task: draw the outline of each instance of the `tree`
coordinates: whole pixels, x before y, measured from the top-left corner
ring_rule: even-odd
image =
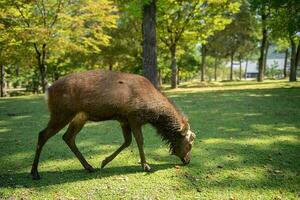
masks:
[[[5,17],[5,13],[4,13],[0,11],[0,15],[2,20],[0,22],[0,61],[0,97],[3,97],[7,95],[6,87],[5,74],[5,69],[4,62],[7,58],[7,54],[8,52],[7,50],[9,45],[8,45],[10,41],[9,40],[10,36],[7,31],[6,28],[5,20],[3,20]]]
[[[177,84],[179,85],[181,79],[186,81],[198,75],[199,62],[197,59],[197,50],[194,46],[193,43],[187,43],[185,44],[181,44],[180,47],[182,48],[178,49],[178,76],[177,74],[178,79],[176,80],[178,80]]]
[[[201,17],[203,17],[200,21],[200,26],[197,27],[198,39],[202,45],[201,46],[201,60],[204,62],[201,62],[201,81],[205,81],[205,66],[207,51],[208,53],[207,42],[208,38],[219,32],[217,31],[223,31],[226,26],[232,22],[233,15],[239,12],[240,8],[240,4],[241,5],[239,1],[226,1],[222,0],[224,1],[219,1],[205,2],[202,6],[203,14],[205,14]]]
[[[275,32],[284,33],[288,35],[288,39],[290,40],[291,49],[290,70],[290,75],[289,80],[292,81],[297,81],[297,68],[299,60],[300,50],[300,44],[299,40],[300,40],[299,36],[296,34],[300,32],[300,24],[299,20],[300,16],[300,8],[299,1],[295,0],[290,0],[286,1],[274,2],[274,6],[276,10],[276,11],[274,15],[274,24],[273,22]]]
[[[250,31],[247,39],[243,42],[241,44],[238,49],[236,53],[236,58],[238,59],[239,63],[239,68],[240,66],[239,72],[240,70],[239,77],[240,81],[242,78],[242,62],[245,61],[246,63],[244,74],[245,79],[246,79],[248,63],[249,59],[253,59],[257,51],[257,45],[256,47],[257,41],[257,37],[255,29],[255,25],[251,27],[253,28],[251,30],[251,28],[249,29]],[[265,61],[266,63],[266,60]]]
[[[152,83],[156,88],[159,88],[159,86],[157,74],[157,59],[156,38],[156,0],[150,0],[150,1],[144,4],[143,7],[143,17],[142,21],[143,37],[143,64],[144,74]]]
[[[191,20],[195,13],[198,7],[199,1],[191,3],[183,1],[179,2],[180,1],[174,1],[170,1],[162,2],[159,6],[159,11],[160,15],[159,22],[159,37],[160,39],[170,52],[171,64],[171,71],[172,69],[171,78],[171,85],[172,89],[177,87],[178,72],[176,56],[177,46],[179,42],[183,37],[185,32],[189,29],[192,24]]]
[[[178,72],[176,55],[179,44],[189,40],[193,40],[195,44],[198,42],[202,43],[202,46],[205,46],[205,40],[216,31],[224,29],[226,25],[230,23],[231,14],[237,12],[239,7],[239,3],[224,0],[220,1],[215,1],[211,0],[207,1],[183,1],[169,0],[160,2],[159,7],[159,35],[160,41],[162,41],[168,49],[170,53],[172,74],[171,83],[172,88],[177,88],[177,70]]]
[[[271,1],[267,0],[249,0],[250,3],[253,11],[254,11],[254,13],[260,17],[261,29],[261,36],[260,55],[258,61],[258,72],[257,81],[262,82],[264,78],[264,72],[265,66],[264,66],[266,58],[266,52],[268,41],[269,32],[270,28],[268,22],[271,15]]]
[[[143,44],[141,25],[142,27],[142,20],[140,15],[138,14],[130,12],[129,7],[130,9],[132,5],[123,4],[121,1],[119,6],[118,4],[119,17],[116,29],[110,29],[108,33],[113,39],[111,40],[110,45],[101,47],[101,51],[100,55],[101,64],[106,68],[110,70],[116,70],[127,71],[129,72],[143,74],[142,42]]]
[[[249,5],[244,1],[241,5],[240,12],[234,15],[231,23],[225,27],[225,29],[216,33],[216,34],[208,38],[207,48],[210,55],[217,57],[230,57],[230,72],[229,79],[233,81],[233,66],[234,58],[237,57],[241,63],[242,58],[247,56],[248,53],[253,52],[253,49],[255,49],[256,35],[255,29],[256,27],[253,15],[251,15]]]
[[[276,41],[275,39],[276,48],[277,46],[276,50],[279,52],[283,52],[285,54],[284,63],[284,67],[283,72],[284,78],[287,78],[288,76],[287,69],[289,54],[289,48],[290,44],[289,40],[285,37],[279,37],[279,39],[278,37]]]
[[[8,70],[7,68],[9,64],[14,63],[15,63],[21,59],[16,59],[16,56],[15,49],[20,48],[19,44],[15,39],[16,36],[12,28],[13,23],[9,18],[8,14],[4,11],[8,8],[6,4],[1,2],[0,7],[0,96],[2,97],[7,96],[7,88],[6,73]]]
[[[10,6],[7,12],[12,20],[16,21],[14,29],[20,37],[18,38],[25,46],[34,48],[36,60],[41,80],[41,84],[43,91],[45,91],[47,80],[47,59],[51,56],[55,56],[55,54],[60,53],[64,54],[67,52],[62,50],[68,49],[72,51],[81,52],[86,55],[92,50],[95,52],[100,52],[99,45],[108,45],[110,37],[103,30],[115,27],[116,16],[112,12],[114,11],[114,7],[110,2],[105,0],[101,1],[94,1],[90,0],[86,1],[65,1],[61,0],[49,1],[29,1],[25,2],[18,0],[20,1],[10,1],[6,3]]]

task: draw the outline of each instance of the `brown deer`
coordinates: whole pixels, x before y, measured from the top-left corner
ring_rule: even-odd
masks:
[[[80,73],[76,73],[68,75],[56,81],[47,90],[46,97],[50,114],[50,119],[46,128],[39,133],[35,156],[31,171],[33,179],[39,179],[38,168],[38,164],[41,151],[47,140],[58,132],[69,123],[69,127],[63,137],[63,139],[82,164],[85,169],[91,172],[93,168],[85,159],[77,147],[75,141],[76,136],[87,121],[93,121],[116,120],[120,122],[124,139],[124,143],[113,153],[102,161],[101,168],[102,168],[115,158],[120,152],[131,144],[132,138],[132,132],[137,144],[141,161],[142,168],[146,171],[152,170],[146,161],[143,148],[143,137],[141,129],[142,125],[149,123],[155,127],[158,133],[165,142],[169,144],[171,153],[179,157],[185,165],[190,162],[190,154],[195,135],[190,129],[187,119],[176,107],[145,78],[141,76],[127,73],[94,70]]]

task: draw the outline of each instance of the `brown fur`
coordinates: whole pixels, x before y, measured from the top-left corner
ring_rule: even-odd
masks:
[[[48,104],[50,115],[50,119],[47,128],[40,132],[35,159],[31,171],[33,178],[38,179],[39,177],[37,170],[39,157],[42,147],[48,139],[69,123],[69,127],[63,138],[81,162],[85,169],[92,171],[92,167],[87,162],[77,148],[75,142],[75,137],[84,125],[86,121],[94,121],[117,120],[121,123],[121,125],[125,142],[118,150],[108,157],[102,163],[102,168],[121,152],[125,148],[131,144],[131,130],[137,142],[141,158],[141,163],[144,170],[149,171],[150,169],[146,162],[143,150],[143,141],[141,127],[143,124],[150,123],[157,129],[163,140],[170,144],[170,149],[181,148],[179,144],[186,134],[188,125],[187,120],[184,116],[164,95],[154,88],[152,84],[145,78],[141,76],[132,74],[97,70],[71,74],[60,79],[48,88]]]

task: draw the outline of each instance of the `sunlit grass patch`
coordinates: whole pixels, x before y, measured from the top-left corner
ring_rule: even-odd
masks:
[[[198,82],[194,82],[176,90],[170,90],[166,92],[184,113],[188,116],[191,127],[197,136],[193,149],[191,163],[187,166],[182,166],[179,159],[169,154],[167,145],[162,142],[150,125],[143,128],[144,134],[146,156],[153,169],[152,173],[143,172],[139,163],[139,154],[135,141],[104,169],[99,169],[101,161],[119,147],[123,141],[121,130],[118,122],[87,123],[77,138],[77,145],[90,164],[97,168],[95,173],[87,173],[61,138],[66,128],[49,140],[43,150],[39,169],[42,177],[40,181],[32,181],[29,173],[34,154],[38,133],[47,123],[48,118],[47,107],[42,96],[17,97],[0,99],[0,198],[61,199],[172,199],[299,199],[300,178],[299,174],[300,168],[300,86],[298,82],[291,84],[285,81],[267,81],[260,84],[253,82],[232,82],[206,83],[205,87],[199,87]]]

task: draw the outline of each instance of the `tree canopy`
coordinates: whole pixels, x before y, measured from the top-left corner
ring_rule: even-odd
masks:
[[[291,82],[296,80],[300,54],[299,36],[300,28],[300,4],[298,0],[278,1],[237,0],[233,1],[225,0],[199,0],[195,1],[163,0],[159,1],[149,0],[138,1],[108,0],[91,0],[81,1],[51,0],[47,1],[41,0],[32,1],[16,0],[0,0],[0,65],[4,72],[1,76],[1,84],[10,87],[24,87],[33,92],[44,91],[48,84],[69,72],[100,68],[144,74],[154,81],[154,85],[157,80],[171,83],[171,87],[176,88],[181,79],[195,78],[200,74],[203,81],[207,78],[206,72],[211,73],[211,66],[215,67],[215,79],[217,79],[217,65],[226,68],[226,63],[231,60],[231,67],[229,79],[233,79],[233,61],[253,60],[253,55],[259,53],[258,65],[259,71],[258,80],[262,81],[265,74],[266,54],[270,45],[276,45],[286,55],[285,74],[289,74]],[[147,18],[147,8],[151,5],[155,5],[155,10],[151,14],[151,18]],[[153,20],[151,31],[147,27]],[[290,71],[287,64],[291,63]]]

